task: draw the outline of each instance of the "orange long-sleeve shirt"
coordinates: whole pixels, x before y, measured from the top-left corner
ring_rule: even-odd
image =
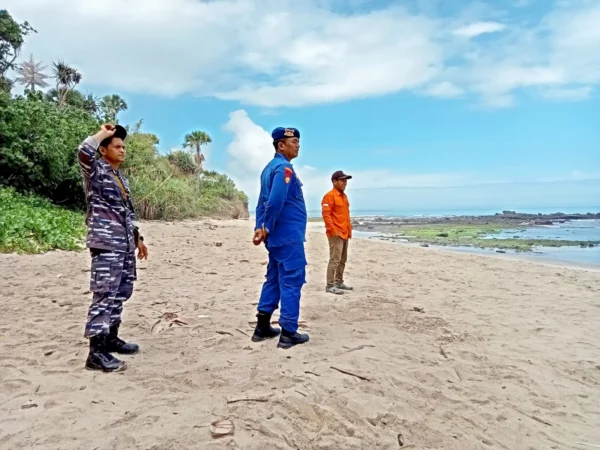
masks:
[[[343,239],[350,239],[352,236],[352,227],[350,218],[349,203],[347,195],[334,188],[323,197],[322,204],[322,216],[325,223],[327,237],[331,237],[336,233]]]

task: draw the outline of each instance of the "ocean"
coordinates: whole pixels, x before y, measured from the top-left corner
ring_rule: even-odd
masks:
[[[532,214],[550,214],[559,212],[566,214],[575,214],[579,213],[584,214],[589,212],[594,213],[600,213],[600,206],[568,207],[558,207],[508,208],[483,208],[461,209],[434,209],[412,210],[352,210],[350,214],[354,217],[441,217],[466,216],[474,216],[493,215],[500,213],[504,210],[511,210],[519,213]],[[316,218],[321,217],[321,210],[308,210],[308,218]]]
[[[578,240],[583,241],[600,241],[600,220],[578,220],[547,226],[541,226],[525,229],[504,230],[503,232],[488,237],[488,239],[514,237],[516,233],[523,239]],[[536,247],[533,252],[525,253],[506,251],[507,254],[512,254],[524,259],[600,267],[600,246],[584,248],[568,246],[570,247]],[[354,210],[350,212],[354,218],[361,217],[440,217],[493,215],[502,212],[503,208],[488,208],[486,209],[473,209],[385,210]],[[585,207],[504,208],[520,213],[537,214],[549,214],[556,213],[571,214],[600,213],[600,206],[588,206]],[[452,247],[453,250],[464,252],[486,254],[496,254],[495,249],[481,249],[466,247]],[[355,238],[372,238],[376,236],[381,236],[381,233],[361,232],[354,232]],[[308,211],[309,218],[320,218],[322,213],[318,210]],[[251,218],[255,217],[252,211]]]
[[[524,229],[508,229],[496,234],[490,235],[484,238],[491,240],[518,236],[522,239],[574,240],[596,242],[600,241],[600,220],[578,220],[552,225],[535,227]],[[534,247],[533,252],[518,252],[506,250],[506,254],[529,260],[546,261],[596,267],[600,267],[600,246],[596,245],[595,247],[588,247],[584,248],[571,246],[559,247]],[[495,249],[483,249],[468,247],[447,247],[445,248],[463,252],[482,254],[497,254]],[[383,235],[380,233],[360,232],[354,234],[359,238],[372,238]]]
[[[486,238],[493,239],[510,238],[517,235],[522,239],[574,240],[596,242],[600,241],[600,220],[577,220],[553,225],[541,226],[525,229],[506,230]],[[570,246],[566,247],[535,247],[532,253],[520,254],[520,256],[541,261],[545,260],[570,263],[589,266],[600,266],[600,246],[584,248]],[[477,249],[462,249],[468,251],[483,252]],[[486,254],[495,250],[484,250]]]

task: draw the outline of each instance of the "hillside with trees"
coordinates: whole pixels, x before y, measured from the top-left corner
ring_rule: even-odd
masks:
[[[119,114],[128,108],[126,100],[115,94],[97,95],[77,89],[85,75],[64,61],[56,61],[48,66],[31,55],[21,61],[20,53],[26,38],[37,31],[27,22],[17,23],[6,10],[0,10],[0,199],[0,251],[19,251],[36,252],[55,248],[72,249],[74,240],[82,238],[85,201],[77,159],[77,147],[85,137],[96,132],[103,122],[119,123]],[[181,136],[183,149],[165,154],[159,151],[160,137],[142,130],[143,120],[133,124],[123,124],[128,130],[126,163],[121,167],[130,182],[136,213],[141,220],[177,220],[202,217],[235,218],[248,218],[248,199],[226,175],[204,169],[204,146],[213,141],[207,132],[199,130]],[[54,216],[68,218],[54,225],[48,218]],[[13,94],[18,86],[25,90],[22,94]],[[81,218],[80,224],[73,217]]]

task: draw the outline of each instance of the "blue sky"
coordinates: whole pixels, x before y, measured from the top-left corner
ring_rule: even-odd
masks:
[[[489,208],[508,209],[547,207],[600,208],[600,51],[600,0],[535,0],[452,2],[437,0],[386,1],[376,0],[307,0],[299,3],[286,0],[215,0],[208,2],[185,0],[88,0],[82,4],[76,0],[8,0],[7,8],[18,21],[28,20],[40,33],[29,39],[23,53],[48,64],[60,57],[83,72],[82,88],[98,95],[117,92],[127,100],[130,109],[119,117],[122,124],[144,119],[144,129],[159,135],[164,153],[181,145],[185,133],[199,128],[210,133],[214,142],[207,151],[208,167],[226,172],[249,194],[254,207],[260,170],[272,155],[269,133],[276,126],[295,126],[301,130],[301,155],[294,163],[304,183],[309,209],[317,209],[321,195],[330,187],[329,175],[338,168],[354,174],[349,190],[353,210],[374,209],[408,210]],[[118,8],[123,14],[111,19],[110,11]]]

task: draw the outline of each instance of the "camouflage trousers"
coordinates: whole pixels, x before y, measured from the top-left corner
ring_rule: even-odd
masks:
[[[89,308],[84,337],[90,337],[109,334],[110,327],[121,322],[121,316],[124,302],[132,296],[134,282],[136,278],[136,262],[134,252],[116,252],[105,250],[91,249],[92,256],[90,286],[90,290],[93,294],[92,302]]]

